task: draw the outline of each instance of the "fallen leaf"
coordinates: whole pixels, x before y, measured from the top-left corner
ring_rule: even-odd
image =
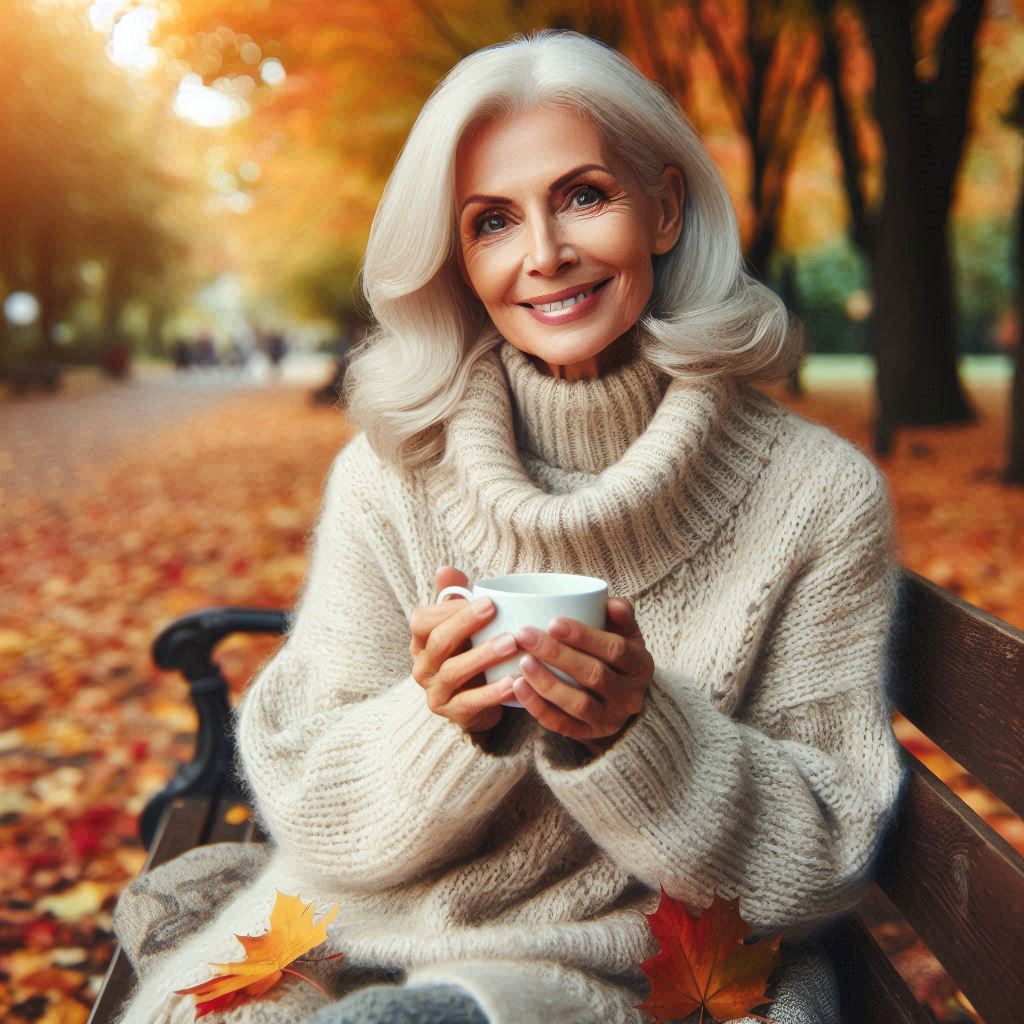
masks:
[[[88,1008],[78,1003],[64,1002],[47,1010],[38,1020],[37,1024],[85,1024],[89,1016]]]
[[[702,1007],[717,1021],[746,1015],[752,1008],[768,1001],[765,995],[769,976],[778,964],[781,934],[749,945],[742,944],[750,930],[738,914],[738,899],[725,901],[716,896],[710,906],[695,920],[683,905],[663,892],[656,913],[647,916],[653,934],[660,944],[660,950],[654,957],[640,965],[652,986],[651,995],[639,1006],[661,1022],[683,1018]]]
[[[227,810],[224,816],[225,822],[232,825],[242,824],[249,820],[251,816],[251,812],[249,808],[243,804],[235,804]]]
[[[287,973],[298,977],[319,988],[310,978],[288,968],[296,959],[325,941],[327,926],[337,914],[337,904],[318,922],[313,922],[313,905],[304,903],[300,898],[279,892],[270,915],[270,930],[261,936],[236,936],[246,952],[243,961],[210,964],[219,972],[212,979],[176,992],[182,995],[192,994],[196,997],[196,1020],[215,1010],[225,1009],[245,999],[255,998],[265,993]]]
[[[48,912],[62,920],[75,920],[96,914],[111,891],[111,886],[91,881],[83,881],[61,894],[42,898],[36,903],[39,911]]]

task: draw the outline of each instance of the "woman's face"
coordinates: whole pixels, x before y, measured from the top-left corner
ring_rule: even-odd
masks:
[[[593,122],[566,107],[542,106],[513,116],[487,121],[462,140],[456,155],[456,193],[463,278],[483,304],[499,332],[513,345],[547,365],[552,374],[564,366],[566,379],[597,375],[615,361],[608,349],[634,325],[649,300],[653,289],[652,255],[669,251],[680,235],[683,192],[682,173],[675,167],[666,168],[664,198],[648,196],[629,167],[607,146]]]

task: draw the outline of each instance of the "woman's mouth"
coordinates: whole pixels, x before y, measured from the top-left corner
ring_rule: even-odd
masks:
[[[537,304],[524,303],[520,304],[525,308],[538,320],[544,323],[560,323],[577,319],[587,314],[597,303],[597,295],[611,279],[606,279],[575,294],[556,300]]]

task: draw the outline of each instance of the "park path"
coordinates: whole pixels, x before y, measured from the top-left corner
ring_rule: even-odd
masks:
[[[147,367],[124,383],[90,381],[59,395],[37,395],[0,402],[0,504],[8,504],[31,496],[46,502],[82,483],[84,475],[132,447],[142,445],[161,429],[183,422],[207,408],[259,390],[306,386],[327,377],[327,363],[314,359],[294,362],[294,368],[279,383],[258,375],[224,371],[176,374],[168,368]]]

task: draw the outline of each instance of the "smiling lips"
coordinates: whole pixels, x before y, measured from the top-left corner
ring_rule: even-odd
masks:
[[[549,295],[537,297],[533,303],[518,303],[525,308],[538,320],[543,323],[562,323],[585,316],[597,304],[597,294],[610,279],[605,279],[576,290],[578,286]]]

